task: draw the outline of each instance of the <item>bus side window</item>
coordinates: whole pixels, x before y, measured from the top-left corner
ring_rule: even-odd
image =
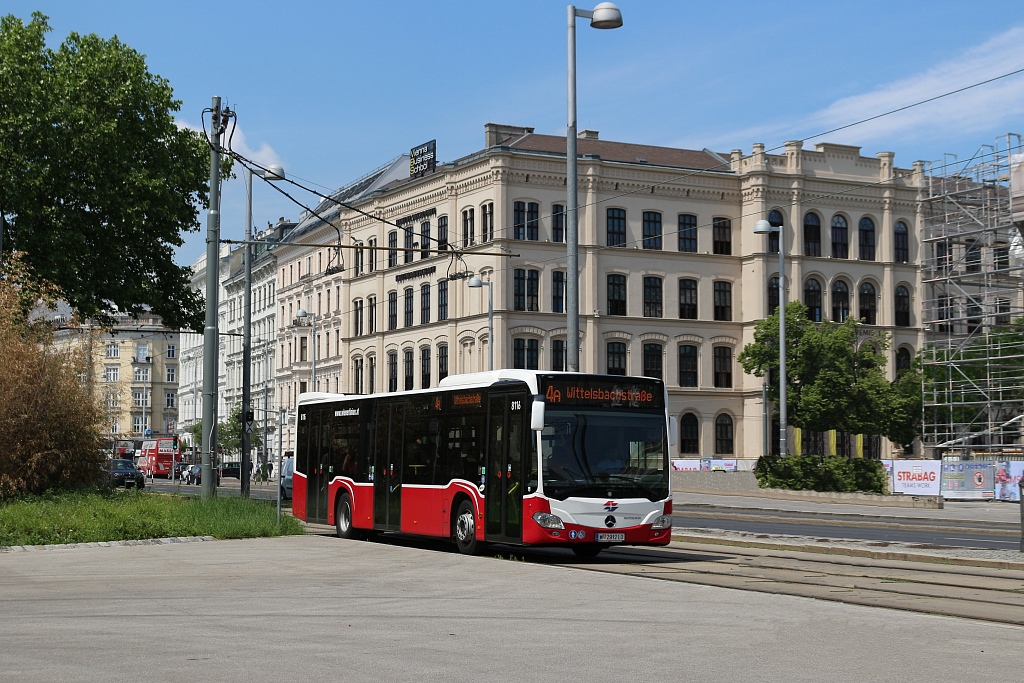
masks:
[[[405,470],[404,484],[431,484],[431,475],[433,455],[435,448],[436,437],[432,437],[429,432],[429,425],[430,421],[428,397],[411,397],[406,403],[406,418],[405,439],[403,459]]]

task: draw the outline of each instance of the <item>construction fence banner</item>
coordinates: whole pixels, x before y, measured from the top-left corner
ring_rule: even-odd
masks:
[[[1019,484],[1024,476],[1024,461],[997,461],[995,467],[995,496],[998,500],[1009,501],[1020,501],[1020,496]]]
[[[701,459],[672,459],[672,471],[701,471]]]
[[[994,462],[972,461],[962,462],[951,461],[942,463],[941,495],[946,499],[995,499],[995,480],[996,468]]]
[[[893,460],[891,465],[892,481],[892,493],[899,494],[934,496],[940,495],[940,486],[943,462],[934,460]]]
[[[737,459],[672,459],[672,469],[675,471],[737,471]]]

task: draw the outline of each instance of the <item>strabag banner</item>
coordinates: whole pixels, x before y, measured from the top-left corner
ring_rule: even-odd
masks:
[[[978,461],[958,462],[952,461],[942,463],[942,482],[941,486],[942,496],[947,499],[991,499],[995,497],[995,475],[996,469],[993,462],[982,462]]]
[[[943,462],[932,460],[893,460],[892,465],[892,493],[915,495],[940,496],[940,484]]]
[[[997,461],[995,468],[995,497],[1000,500],[1009,501],[1020,501],[1020,496],[1019,484],[1024,476],[1024,461]]]

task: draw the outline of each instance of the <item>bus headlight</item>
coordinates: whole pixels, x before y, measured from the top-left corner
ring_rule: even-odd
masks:
[[[670,515],[662,515],[655,519],[652,525],[652,529],[664,529],[672,527],[672,520]]]
[[[561,518],[552,514],[544,512],[535,512],[532,519],[541,527],[551,529],[564,529],[564,525]]]

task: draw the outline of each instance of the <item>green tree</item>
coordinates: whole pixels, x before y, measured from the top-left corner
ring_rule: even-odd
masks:
[[[887,334],[862,326],[858,320],[849,317],[843,324],[826,321],[816,324],[807,318],[807,309],[798,301],[786,305],[787,411],[789,424],[813,431],[839,430],[850,433],[881,434],[899,443],[908,443],[920,428],[920,375],[905,371],[893,384],[887,380],[884,372],[890,340]],[[771,376],[777,379],[779,371],[779,318],[778,312],[756,324],[753,342],[744,348],[738,358],[745,372],[760,377]],[[779,401],[778,381],[768,383],[768,398],[777,405]]]
[[[113,306],[122,312],[139,313],[147,306],[173,328],[202,329],[203,305],[200,295],[189,288],[191,270],[173,264],[173,248],[182,245],[182,233],[199,229],[199,212],[207,205],[209,148],[200,134],[177,126],[172,115],[181,108],[166,80],[149,72],[143,56],[117,39],[72,33],[55,51],[46,47],[45,38],[50,29],[45,16],[35,12],[29,24],[10,14],[0,20],[0,211],[5,220],[3,248],[22,253],[35,278],[57,284],[66,300],[84,316],[105,319]]]
[[[218,427],[218,441],[225,453],[234,453],[240,455],[242,444],[242,432],[244,428],[244,421],[241,414],[241,404],[235,404],[227,421]],[[258,425],[254,420],[254,429],[250,437],[250,445],[254,452],[262,445]]]

